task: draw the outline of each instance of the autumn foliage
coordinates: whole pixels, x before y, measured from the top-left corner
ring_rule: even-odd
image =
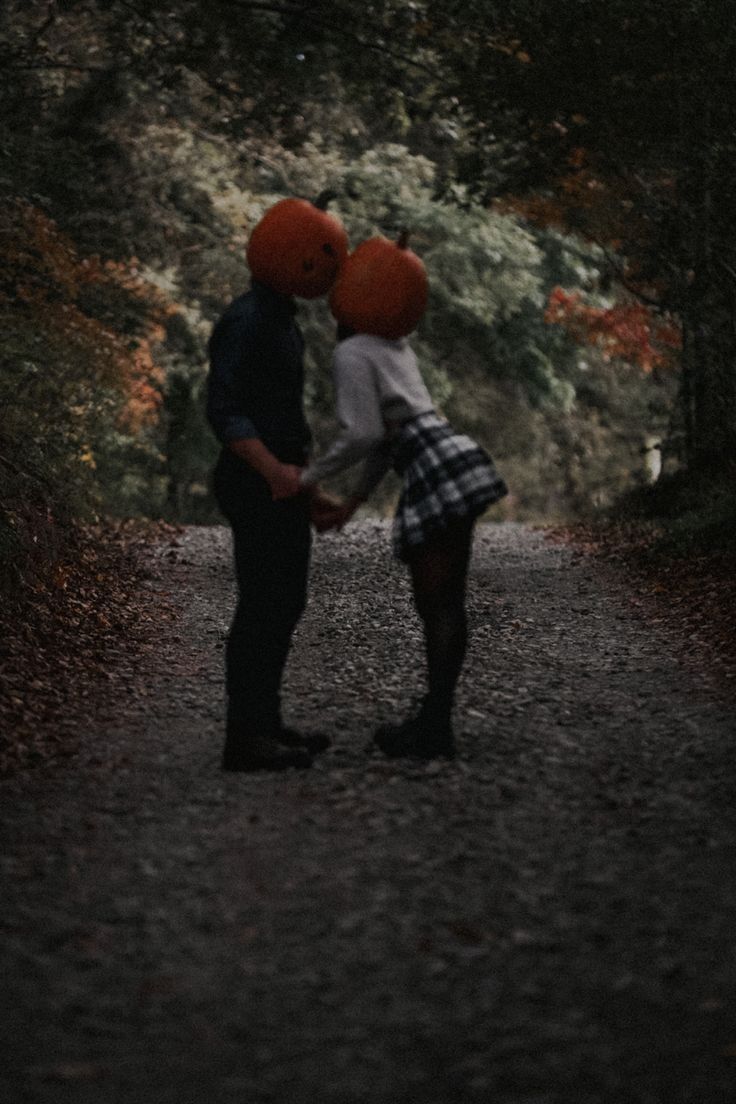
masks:
[[[646,305],[635,301],[617,303],[609,307],[600,307],[586,304],[580,292],[569,292],[558,286],[550,294],[545,313],[545,322],[560,325],[578,342],[597,347],[605,360],[621,359],[635,365],[646,373],[672,365],[673,359],[681,344],[680,328],[672,319],[659,315]]]
[[[40,207],[24,200],[7,201],[0,213],[4,252],[0,283],[0,582],[7,599],[22,601],[23,594],[38,594],[57,587],[76,542],[76,520],[93,517],[105,497],[96,472],[100,455],[115,440],[123,445],[156,424],[161,409],[164,374],[156,359],[156,346],[163,336],[166,317],[174,308],[142,279],[134,264],[82,256],[72,241]]]
[[[567,232],[576,230],[588,239],[609,246],[612,250],[627,249],[630,243],[636,242],[638,248],[651,246],[654,227],[642,210],[643,183],[626,176],[613,176],[597,167],[589,150],[582,146],[571,146],[566,159],[565,170],[551,180],[547,189],[522,195],[511,194],[494,201],[494,208],[502,213],[519,215],[531,223],[544,227],[554,227]],[[671,203],[673,182],[665,173],[651,183],[661,202]],[[585,118],[573,116],[572,122],[584,127]]]
[[[98,467],[99,454],[117,439],[122,447],[154,428],[162,408],[163,369],[157,361],[157,348],[173,306],[141,277],[136,264],[83,256],[72,241],[38,205],[15,199],[0,209],[3,257],[0,273],[0,703],[0,774],[14,766],[27,765],[70,744],[69,733],[61,732],[70,686],[103,669],[105,651],[116,647],[119,636],[129,638],[144,616],[129,586],[134,574],[129,530],[106,523],[89,524],[104,501]]]
[[[641,183],[623,178],[612,178],[594,168],[588,151],[581,146],[573,146],[567,158],[567,171],[555,180],[553,190],[522,196],[508,196],[494,205],[497,210],[518,216],[541,227],[554,227],[565,231],[578,230],[582,236],[615,253],[616,274],[626,297],[606,307],[587,303],[581,292],[555,287],[549,296],[545,312],[545,322],[563,327],[575,341],[598,348],[605,361],[622,360],[637,366],[646,373],[665,367],[674,368],[682,343],[681,326],[672,315],[660,308],[664,290],[662,284],[644,279],[639,261],[626,255],[627,246],[635,239],[639,248],[651,238],[653,227],[642,214],[640,200]],[[673,183],[664,173],[655,182],[657,194],[663,202],[668,202]],[[576,121],[582,126],[585,122],[582,117]]]
[[[73,243],[41,209],[21,200],[7,208],[3,222],[5,254],[0,297],[0,310],[17,312],[17,323],[46,338],[53,348],[65,347],[66,359],[74,357],[90,383],[97,383],[120,393],[122,400],[118,416],[119,425],[134,431],[157,418],[162,399],[163,371],[155,362],[154,347],[164,336],[163,319],[175,309],[137,274],[135,257],[127,263],[80,256]],[[126,297],[140,305],[138,331],[125,335],[95,315],[85,303],[91,290],[106,292],[108,297]]]
[[[581,293],[555,286],[549,297],[545,314],[546,322],[563,326],[576,341],[599,348],[605,360],[626,360],[648,373],[660,367],[673,367],[682,342],[680,324],[661,307],[666,290],[661,282],[645,277],[640,258],[630,253],[655,246],[652,237],[656,229],[642,208],[643,182],[624,176],[614,176],[598,169],[589,150],[574,144],[568,153],[566,167],[548,191],[506,197],[493,205],[500,211],[520,216],[531,224],[576,232],[609,252],[608,262],[625,297],[607,308],[586,303]],[[673,203],[673,180],[663,171],[649,184],[661,206]],[[581,127],[587,123],[583,116],[572,116],[571,123]]]

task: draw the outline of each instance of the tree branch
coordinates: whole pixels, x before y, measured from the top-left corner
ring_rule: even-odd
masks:
[[[730,265],[721,258],[717,258],[717,263],[722,269],[736,281],[736,270]]]
[[[343,25],[338,18],[340,13],[336,12],[329,17],[319,15],[313,9],[313,5],[305,3],[280,3],[267,0],[225,0],[234,8],[286,16],[307,18],[311,23],[349,40],[362,48],[378,52],[424,72],[436,78],[440,76],[439,71],[430,65],[400,51],[392,49],[385,42],[372,40],[350,29],[349,25]],[[143,10],[130,0],[116,0],[120,5],[154,28],[168,45],[174,46],[170,36],[162,27],[154,15]],[[217,82],[212,78],[205,78],[214,88]],[[178,50],[181,44],[176,44]]]
[[[2,454],[0,454],[0,463],[16,475],[21,477],[30,479],[46,487],[50,487],[50,481],[43,475],[32,465],[22,468]]]
[[[25,63],[23,62],[9,64],[7,68],[12,71],[39,71],[68,70],[80,72],[94,72],[98,73],[109,72],[108,68],[101,66],[93,66],[77,64],[69,62],[61,62],[52,61],[48,62]]]
[[[15,474],[20,475],[24,474],[18,466],[13,462],[6,457],[0,454],[0,464],[2,464]]]
[[[56,4],[56,0],[49,0],[47,17],[32,35],[30,41],[35,47],[43,35],[55,21],[57,17]]]
[[[602,252],[620,283],[639,300],[646,305],[659,310],[664,309],[661,300],[653,298],[640,290],[632,283],[620,261],[612,254],[606,244],[596,238],[585,234]]]
[[[284,15],[307,16],[311,22],[349,39],[363,48],[384,54],[422,71],[436,78],[440,78],[440,72],[428,64],[400,51],[392,49],[383,42],[373,41],[357,33],[339,21],[339,12],[335,12],[330,18],[323,17],[314,12],[310,4],[283,4],[263,2],[259,0],[230,0],[233,6]]]

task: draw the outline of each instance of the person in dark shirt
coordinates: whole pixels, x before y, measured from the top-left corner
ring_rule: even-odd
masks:
[[[254,279],[251,290],[235,298],[217,322],[210,339],[207,415],[222,448],[214,473],[216,502],[232,527],[239,598],[225,649],[227,720],[222,767],[229,772],[311,766],[312,754],[329,744],[325,737],[303,735],[282,725],[279,689],[294,629],[305,607],[311,538],[310,511],[319,505],[319,496],[303,491],[298,478],[306,462],[311,436],[303,409],[304,345],[292,296],[261,281],[249,254]],[[300,294],[316,297],[311,289]]]

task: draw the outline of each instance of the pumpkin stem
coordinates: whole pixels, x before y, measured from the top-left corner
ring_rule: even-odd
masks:
[[[410,235],[410,231],[404,227],[400,232],[399,237],[397,241],[397,247],[400,249],[405,249],[407,248]]]
[[[325,189],[312,201],[313,205],[318,209],[323,211],[327,210],[329,203],[338,197],[338,193],[331,189]]]

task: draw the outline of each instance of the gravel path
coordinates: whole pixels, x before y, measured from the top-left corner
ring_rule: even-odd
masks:
[[[232,600],[228,533],[223,529],[187,529],[176,547],[157,548],[149,582],[153,598],[167,589],[183,610],[179,622],[163,624],[160,657],[114,672],[109,702],[86,727],[77,758],[16,776],[2,785],[2,942],[4,1059],[0,1067],[0,1101],[12,1104],[733,1104],[736,1099],[736,758],[734,711],[697,680],[665,633],[634,615],[616,577],[521,525],[481,526],[476,542],[470,598],[472,641],[458,705],[459,760],[452,764],[398,765],[364,751],[374,725],[403,714],[422,687],[420,640],[402,569],[389,559],[383,523],[362,522],[316,543],[310,608],[298,631],[287,680],[288,720],[332,735],[335,745],[308,774],[230,776],[220,774],[222,648]]]

